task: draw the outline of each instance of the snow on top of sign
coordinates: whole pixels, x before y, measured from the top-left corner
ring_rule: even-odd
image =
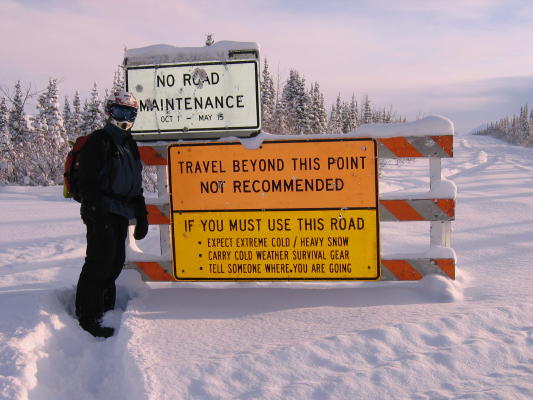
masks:
[[[136,65],[146,65],[170,63],[207,61],[226,61],[230,59],[230,51],[240,51],[251,50],[259,52],[259,45],[253,42],[219,41],[210,46],[198,47],[177,47],[166,44],[160,44],[143,47],[142,48],[128,49],[125,52],[125,63],[127,66]]]
[[[413,122],[388,124],[367,124],[358,128],[348,135],[358,137],[362,137],[383,138],[405,136],[426,136],[430,135],[435,136],[454,135],[454,125],[452,121],[445,117],[437,115],[432,115]]]

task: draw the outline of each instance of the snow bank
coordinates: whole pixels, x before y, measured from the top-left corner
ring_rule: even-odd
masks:
[[[425,294],[430,297],[439,302],[451,302],[462,301],[464,297],[462,288],[460,284],[440,275],[427,275],[421,280],[420,284]]]
[[[144,65],[152,65],[174,63],[210,61],[219,61],[223,62],[232,59],[231,54],[232,51],[253,51],[259,54],[259,45],[253,42],[219,41],[210,46],[200,47],[177,47],[166,44],[158,44],[140,48],[128,49],[125,52],[125,63],[127,66]]]
[[[77,203],[62,199],[60,187],[42,188],[0,186],[0,399],[104,400],[109,399],[154,400],[193,399],[439,399],[533,399],[533,304],[531,293],[533,224],[528,216],[533,214],[533,187],[523,183],[531,181],[533,150],[510,146],[488,137],[473,137],[450,159],[443,161],[449,170],[454,170],[460,190],[453,239],[458,256],[458,279],[453,282],[440,276],[427,276],[420,282],[149,283],[143,283],[136,271],[124,271],[119,278],[118,309],[105,315],[105,323],[118,329],[116,336],[106,340],[94,338],[80,329],[73,317],[74,286],[84,257],[85,234]],[[399,241],[391,248],[394,253],[405,252],[407,226],[422,224],[425,232],[408,237],[419,247],[427,246],[427,222],[383,224],[382,241]],[[427,165],[411,164],[409,176],[398,181],[406,189],[419,185],[417,174],[427,176]],[[448,258],[453,250],[433,245],[425,255],[434,258]],[[385,165],[389,172],[398,170],[398,166]],[[144,250],[146,239],[137,243]]]

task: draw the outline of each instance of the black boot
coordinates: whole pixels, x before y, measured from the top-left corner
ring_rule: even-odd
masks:
[[[99,337],[108,338],[114,335],[114,328],[110,327],[105,327],[101,326],[100,320],[84,320],[80,319],[79,322],[80,327],[95,337]]]

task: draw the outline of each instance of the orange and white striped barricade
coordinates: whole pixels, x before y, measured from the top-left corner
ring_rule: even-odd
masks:
[[[451,246],[451,223],[455,218],[455,198],[454,185],[442,178],[441,159],[453,157],[453,133],[444,135],[406,136],[376,138],[379,159],[412,158],[427,158],[429,162],[430,190],[425,194],[417,197],[393,198],[381,195],[379,199],[380,222],[427,221],[430,225],[430,251],[422,254],[407,257],[381,256],[381,280],[418,280],[429,274],[440,274],[455,280],[455,254]],[[174,281],[170,251],[170,206],[168,202],[167,180],[167,145],[139,143],[142,162],[146,165],[157,166],[158,183],[157,181],[158,199],[147,199],[148,220],[151,225],[160,225],[161,256],[146,260],[141,256],[132,255],[125,266],[137,269],[147,281]],[[450,185],[449,190],[438,190],[444,184]]]

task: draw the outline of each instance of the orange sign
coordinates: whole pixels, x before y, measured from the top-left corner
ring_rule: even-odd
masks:
[[[355,208],[377,208],[375,159],[376,155],[375,141],[368,139],[335,139],[331,140],[282,141],[264,142],[259,148],[252,150],[245,149],[240,143],[192,144],[176,144],[169,146],[168,151],[171,204],[173,211],[247,210]]]

